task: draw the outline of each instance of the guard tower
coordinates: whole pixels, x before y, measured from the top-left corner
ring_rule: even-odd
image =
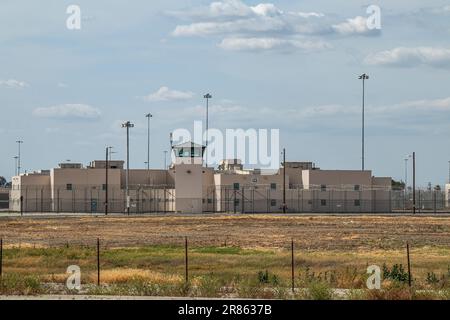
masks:
[[[176,212],[187,213],[202,213],[203,191],[203,155],[205,150],[205,146],[191,142],[187,142],[172,147],[175,157],[175,162],[174,166],[175,172],[174,176],[175,180],[176,208]]]

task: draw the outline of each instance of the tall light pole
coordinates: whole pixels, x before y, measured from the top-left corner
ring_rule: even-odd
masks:
[[[14,167],[15,171],[15,176],[19,175],[18,174],[18,156],[14,156],[13,158],[15,159],[15,169]]]
[[[108,152],[109,156],[108,161],[110,162],[112,159],[112,154],[114,153],[118,153],[111,150],[115,147],[111,146],[106,147],[108,148]]]
[[[450,185],[450,161],[448,161],[449,165],[449,171],[448,182]]]
[[[364,171],[365,165],[365,116],[365,80],[366,80],[370,79],[368,75],[364,73],[358,78],[362,80],[362,171]]]
[[[21,140],[17,140],[16,142],[18,145],[18,158],[17,173],[18,171],[17,175],[20,175],[21,171],[21,144],[23,144],[23,141]]]
[[[108,178],[109,160],[109,152],[111,147],[106,147],[106,153],[105,160],[106,158],[105,167],[105,215],[108,215],[108,199],[109,201],[108,192]]]
[[[404,160],[405,162],[405,169],[404,167],[405,173],[405,190],[407,189],[408,183],[408,162],[409,158],[413,157],[411,155],[407,155]]]
[[[127,140],[127,163],[126,182],[126,203],[127,213],[129,216],[130,212],[130,204],[129,185],[129,129],[134,127],[134,123],[133,125],[130,121],[128,121],[122,124],[122,128],[126,128]]]
[[[148,121],[147,132],[147,170],[151,169],[150,168],[150,119],[154,116],[150,113],[149,113],[144,116],[146,117]]]
[[[416,212],[416,158],[415,153],[414,151],[412,155],[413,163],[413,214],[417,213]]]
[[[149,185],[151,184],[150,171],[150,119],[154,116],[150,113],[146,114],[146,116],[148,121],[147,126],[147,159],[146,163],[148,179],[148,183]]]
[[[167,167],[167,157],[168,151],[164,151],[164,168],[166,171]]]
[[[286,202],[286,152],[284,147],[283,150],[283,187],[283,203],[282,205],[283,213],[286,213],[286,207],[287,209]]]
[[[212,95],[208,93],[204,95],[204,97],[206,100],[206,141],[205,145],[206,155],[206,168],[208,165],[208,149],[207,151],[208,143],[208,138],[209,120],[209,99],[213,98],[212,97]]]

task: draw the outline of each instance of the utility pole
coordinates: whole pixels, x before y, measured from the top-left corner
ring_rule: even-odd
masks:
[[[283,213],[286,213],[286,152],[284,147],[283,150]]]
[[[450,161],[448,161],[449,165],[449,171],[448,182],[450,185]]]
[[[108,215],[108,178],[109,160],[109,147],[106,147],[106,151],[105,174],[105,215]]]
[[[111,162],[112,158],[112,154],[114,153],[118,153],[111,150],[114,148],[111,146],[108,147],[109,151],[109,162]]]
[[[129,185],[129,129],[134,127],[134,123],[133,125],[130,121],[128,121],[122,124],[122,128],[126,128],[127,142],[127,163],[126,182],[126,205],[127,213],[129,216],[130,212],[130,204]]]
[[[17,140],[16,142],[18,145],[18,161],[17,170],[18,174],[16,175],[20,175],[21,171],[21,144],[23,144],[23,141],[21,140]]]
[[[408,160],[409,160],[407,156],[404,160],[405,162],[405,169],[404,167],[405,173],[405,190],[407,189],[407,185],[408,173],[408,168],[407,163],[408,165]]]
[[[18,156],[14,156],[13,158],[15,159],[15,166],[14,168],[15,172],[15,176],[19,175],[18,174]]]
[[[154,116],[150,113],[146,114],[146,116],[148,121],[147,126],[147,163],[146,161],[147,167],[148,182],[149,186],[151,184],[150,171],[150,119]]]
[[[413,214],[417,213],[416,212],[416,161],[415,152],[413,152]]]
[[[205,142],[206,148],[206,167],[208,167],[208,149],[207,151],[208,143],[208,138],[209,120],[209,99],[213,98],[212,97],[212,95],[208,93],[204,95],[204,97],[206,100],[206,144]]]
[[[167,167],[167,155],[168,151],[164,151],[164,168],[166,171]]]
[[[362,171],[364,171],[365,165],[365,80],[366,80],[370,79],[368,75],[364,73],[360,77],[359,75],[359,79],[362,79]]]

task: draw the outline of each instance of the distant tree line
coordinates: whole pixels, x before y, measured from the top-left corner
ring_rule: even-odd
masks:
[[[5,177],[1,176],[0,177],[0,187],[7,187],[11,186],[11,182],[8,182]]]
[[[397,181],[393,179],[392,180],[392,189],[395,190],[405,190],[405,183],[402,181]],[[428,183],[427,190],[430,191],[434,190],[435,191],[441,191],[442,189],[440,185],[435,185],[433,188],[431,183],[432,182]],[[409,190],[412,187],[408,187]]]

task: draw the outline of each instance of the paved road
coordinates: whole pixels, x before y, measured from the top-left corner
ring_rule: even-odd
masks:
[[[172,213],[154,213],[132,214],[128,216],[125,214],[112,213],[108,214],[108,217],[155,217],[168,216],[177,217],[175,216],[184,217],[193,216],[197,217],[202,216],[208,217],[215,216],[224,216],[253,215],[262,215],[285,216],[349,216],[347,217],[356,216],[382,216],[387,217],[391,216],[394,217],[398,216],[437,217],[450,217],[450,212],[426,213],[416,213],[414,216],[411,212],[403,213],[398,212],[394,213],[316,213],[309,213],[305,212],[299,213],[244,213],[246,214],[238,213],[203,213],[199,214],[185,213],[186,214]],[[0,211],[0,218],[17,218],[21,217],[32,218],[56,218],[79,217],[105,217],[104,214],[80,213],[55,213],[51,212],[45,213],[24,213],[22,217],[19,213],[12,213],[4,211]]]
[[[234,300],[232,299],[208,298],[179,297],[169,297],[147,296],[100,296],[78,295],[49,295],[27,296],[19,296],[15,295],[9,296],[4,296],[0,295],[0,300]]]

